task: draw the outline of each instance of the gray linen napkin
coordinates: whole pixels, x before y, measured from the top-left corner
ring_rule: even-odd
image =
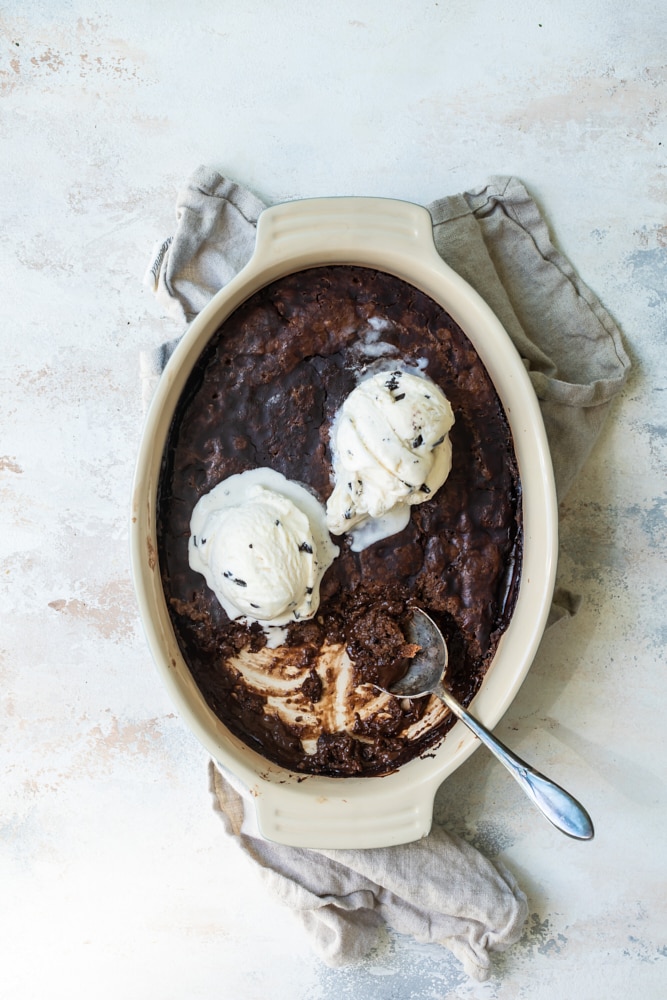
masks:
[[[524,186],[515,178],[494,177],[483,188],[440,200],[428,206],[433,219],[436,248],[445,261],[474,287],[500,319],[524,361],[540,404],[550,447],[559,499],[564,497],[590,453],[609,410],[609,404],[626,381],[631,366],[618,327],[592,291],[583,282],[563,255],[552,245],[546,223]]]
[[[288,907],[306,932],[314,952],[329,966],[347,965],[362,959],[374,946],[383,923],[421,943],[435,943],[446,947],[459,959],[468,975],[479,981],[489,978],[492,953],[505,951],[520,938],[528,912],[526,897],[511,874],[500,865],[494,865],[473,847],[436,826],[424,839],[407,845],[371,850],[310,850],[273,844],[262,838],[257,829],[252,803],[236,791],[214,764],[209,767],[215,809],[221,814],[226,832],[256,864],[259,875],[273,896]]]
[[[615,323],[562,255],[552,246],[544,220],[522,184],[514,178],[495,177],[480,189],[439,200],[428,206],[433,219],[436,245],[443,259],[480,293],[499,317],[522,356],[539,399],[550,444],[559,496],[564,496],[588,456],[613,399],[626,380],[630,365]],[[364,956],[375,941],[381,921],[419,940],[444,944],[461,960],[468,974],[481,981],[489,976],[491,952],[504,950],[519,938],[527,915],[526,898],[511,875],[438,827],[420,842],[400,847],[361,851],[309,851],[267,843],[254,825],[254,808],[213,764],[210,783],[227,832],[255,862],[272,892],[294,912],[309,934],[315,951],[330,965],[340,965]],[[145,279],[166,310],[185,325],[252,256],[256,221],[264,206],[255,196],[210,168],[200,166],[178,196],[176,233],[157,247]],[[175,341],[142,358],[143,399],[148,400],[174,345]],[[576,612],[579,598],[563,590],[556,592],[549,624]]]

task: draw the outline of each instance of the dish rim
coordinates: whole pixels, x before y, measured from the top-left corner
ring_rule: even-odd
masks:
[[[520,356],[497,318],[478,294],[442,260],[435,247],[430,214],[411,202],[372,198],[324,198],[285,202],[265,210],[258,221],[256,249],[247,265],[211,301],[191,323],[166,365],[147,413],[139,447],[132,492],[131,566],[143,627],[160,676],[184,721],[227,774],[232,775],[254,797],[261,834],[271,839],[306,847],[373,847],[406,842],[429,832],[436,789],[477,748],[478,742],[462,723],[456,723],[428,758],[416,758],[384,776],[338,778],[297,774],[266,760],[231,733],[207,706],[183,659],[171,625],[160,578],[156,532],[156,500],[162,456],[173,415],[190,372],[216,329],[251,295],[283,275],[327,264],[367,266],[396,275],[431,296],[464,329],[492,378],[511,427],[522,486],[524,548],[521,578],[514,613],[472,704],[479,719],[492,729],[512,702],[528,672],[545,626],[554,586],[557,557],[557,505],[549,448],[537,399]]]

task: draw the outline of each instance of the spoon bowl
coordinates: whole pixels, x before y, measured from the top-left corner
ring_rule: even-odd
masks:
[[[574,839],[589,840],[594,836],[593,824],[587,811],[571,794],[529,765],[510,750],[475,718],[454,698],[445,685],[445,680],[448,663],[448,649],[443,635],[433,620],[423,610],[415,608],[407,631],[407,641],[419,647],[406,674],[389,689],[388,693],[397,697],[420,698],[432,695],[439,697],[455,716],[465,724],[509,771],[534,804],[557,829]]]

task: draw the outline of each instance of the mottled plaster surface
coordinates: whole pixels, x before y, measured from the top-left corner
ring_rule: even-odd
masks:
[[[288,2],[157,4],[8,0],[0,17],[0,137],[2,142],[0,534],[0,955],[3,998],[210,998],[542,1000],[664,998],[667,951],[665,674],[667,203],[667,11],[655,2],[472,3]],[[531,914],[522,941],[495,962],[492,980],[472,984],[449,953],[389,934],[360,967],[325,969],[222,835],[209,801],[206,754],[177,717],[151,664],[135,606],[128,566],[128,497],[142,419],[138,353],[180,333],[140,284],[153,245],[172,230],[176,188],[199,162],[213,164],[269,201],[311,195],[372,194],[427,202],[502,173],[518,174],[537,198],[560,246],[621,324],[635,369],[580,480],[562,505],[560,584],[583,595],[581,611],[546,635],[530,675],[499,728],[499,734],[584,799],[596,822],[597,840],[584,846],[561,838],[525,805],[518,788],[480,751],[440,789],[436,818],[515,871],[528,895]]]

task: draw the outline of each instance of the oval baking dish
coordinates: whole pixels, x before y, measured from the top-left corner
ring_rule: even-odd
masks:
[[[336,778],[296,774],[267,761],[230,733],[205,702],[181,654],[166,607],[157,556],[156,503],[162,457],[169,428],[186,381],[208,341],[225,319],[255,291],[292,272],[327,264],[360,265],[387,272],[417,287],[443,307],[464,330],[486,367],[504,407],[513,436],[523,495],[523,568],[514,613],[473,704],[473,711],[489,728],[495,725],[509,706],[528,671],[543,632],[553,592],[557,553],[557,509],[551,462],[539,406],[522,362],[503,327],[478,294],[444,263],[434,247],[430,214],[412,203],[374,198],[328,198],[290,202],[267,209],[259,219],[255,252],[246,267],[218,293],[188,328],[161,377],[144,426],[134,481],[131,538],[132,569],[143,625],[159,672],[181,716],[218,763],[229,772],[252,794],[262,835],[276,842],[314,848],[369,848],[409,842],[427,834],[431,826],[434,796],[439,786],[475,749],[478,740],[459,722],[430,756],[409,761],[393,773],[382,777]]]

